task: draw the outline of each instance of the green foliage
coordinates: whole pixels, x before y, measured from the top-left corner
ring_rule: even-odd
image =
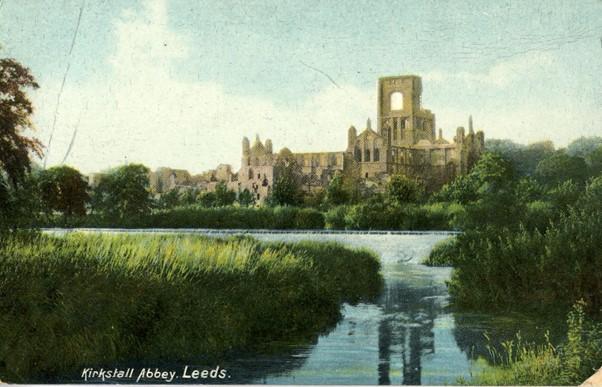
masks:
[[[33,106],[26,93],[27,89],[38,89],[38,85],[28,69],[13,59],[0,59],[0,174],[5,174],[2,179],[15,187],[25,180],[27,175],[31,170],[30,154],[42,155],[41,144],[37,139],[25,136],[26,131],[33,129],[31,118],[33,111]]]
[[[437,192],[432,196],[431,200],[437,202],[453,202],[462,204],[466,204],[471,202],[477,200],[477,185],[475,179],[468,175],[458,177],[451,182],[445,185]]]
[[[570,156],[575,156],[580,157],[586,159],[593,152],[602,147],[602,137],[596,136],[592,136],[588,137],[581,137],[573,141],[568,145],[566,149],[566,153]]]
[[[512,163],[513,167],[520,176],[533,176],[538,163],[542,160],[550,155],[554,152],[554,146],[552,142],[548,141],[537,142],[527,145],[518,144],[508,140],[488,139],[486,142],[486,150],[490,152],[494,152],[499,154]]]
[[[233,191],[228,189],[226,183],[221,181],[216,185],[215,192],[215,205],[219,207],[224,206],[232,205],[236,199],[236,193]]]
[[[152,202],[149,190],[149,169],[143,165],[137,164],[131,164],[119,167],[111,171],[106,175],[102,177],[98,185],[93,191],[92,204],[94,211],[99,213],[108,218],[115,219],[121,219],[142,216],[149,213],[152,206]]]
[[[415,179],[413,179],[401,174],[394,174],[391,178],[386,187],[387,198],[392,204],[401,205],[417,202],[423,198],[425,191],[424,185]]]
[[[337,206],[330,209],[326,212],[325,217],[325,227],[329,229],[342,230],[346,228],[345,216],[348,208],[342,205],[341,206]]]
[[[159,198],[157,201],[157,208],[162,209],[169,209],[177,207],[180,203],[180,194],[177,189],[173,189],[166,192],[161,193]]]
[[[436,243],[426,260],[422,263],[429,266],[453,266],[454,262],[454,257],[459,254],[458,246],[456,238],[449,238]]]
[[[251,238],[237,237],[223,240],[196,236],[97,235],[71,234],[64,237],[13,234],[0,239],[0,303],[0,379],[11,382],[60,382],[91,364],[110,366],[125,362],[154,364],[184,361],[214,361],[230,350],[251,350],[268,342],[307,342],[336,323],[342,302],[357,302],[377,296],[382,283],[378,258],[369,251],[348,249],[335,243],[261,243]]]
[[[335,206],[340,205],[347,203],[350,199],[350,195],[347,191],[344,186],[343,176],[337,173],[330,181],[326,190],[325,202],[329,205]]]
[[[589,167],[590,175],[595,177],[596,176],[602,176],[602,145],[601,145],[586,156],[586,161]]]
[[[588,176],[588,169],[584,159],[576,156],[570,156],[562,151],[558,151],[539,162],[536,169],[535,175],[538,181],[547,186],[556,186],[568,180],[571,180],[581,186],[586,180]]]
[[[587,317],[585,311],[586,304],[582,301],[577,301],[573,306],[567,317],[567,333],[565,341],[562,345],[555,347],[551,344],[547,335],[544,345],[536,345],[523,342],[519,333],[515,339],[502,343],[503,351],[498,351],[489,346],[491,356],[494,360],[494,366],[487,366],[469,383],[479,385],[579,385],[592,375],[602,364],[602,326]]]
[[[200,194],[199,199],[200,205],[207,208],[210,207],[215,207],[217,202],[216,193],[214,192],[204,192]]]
[[[238,201],[239,205],[245,207],[254,206],[255,204],[255,198],[253,194],[247,189],[246,188],[241,192],[239,193],[237,201]]]
[[[555,219],[550,220],[546,227],[529,230],[523,226],[513,229],[489,226],[467,231],[458,236],[459,253],[454,259],[454,272],[449,289],[456,304],[474,308],[522,308],[526,309],[556,307],[565,308],[575,300],[583,298],[595,311],[602,306],[602,276],[594,269],[602,263],[602,213],[599,209],[573,209]],[[486,286],[475,286],[475,284],[486,284]]]
[[[294,159],[279,159],[274,168],[275,177],[273,187],[268,199],[268,204],[273,206],[294,205],[299,205],[302,201],[303,194],[301,190],[301,180],[300,167]]]
[[[59,166],[50,168],[46,170],[42,170],[37,174],[36,179],[38,184],[39,194],[44,211],[50,213],[57,211],[66,216],[73,216],[71,215],[84,216],[86,213],[86,204],[90,201],[90,197],[88,193],[88,185],[86,181],[79,171],[73,168],[66,166]]]

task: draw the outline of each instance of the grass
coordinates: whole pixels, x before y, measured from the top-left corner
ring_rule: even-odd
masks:
[[[64,237],[29,234],[0,236],[0,380],[12,382],[58,381],[86,365],[113,365],[122,362],[143,361],[172,362],[196,359],[219,359],[234,351],[257,349],[264,344],[279,341],[305,341],[334,325],[339,317],[341,302],[357,302],[376,295],[381,287],[380,264],[375,254],[365,250],[352,250],[335,243],[262,243],[247,237],[223,239],[177,235],[166,236],[86,234],[70,234]]]
[[[567,334],[563,343],[556,347],[551,344],[547,334],[544,344],[536,345],[524,342],[518,333],[514,339],[502,343],[502,349],[498,350],[491,346],[488,346],[493,365],[487,364],[482,358],[478,365],[481,370],[470,380],[458,380],[463,384],[486,385],[579,385],[594,373],[602,363],[602,325],[588,318],[585,312],[586,304],[581,300],[574,304],[567,318]]]

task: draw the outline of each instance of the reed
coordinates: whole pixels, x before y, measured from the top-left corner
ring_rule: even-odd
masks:
[[[195,359],[221,359],[231,351],[252,350],[276,341],[296,342],[308,340],[332,326],[339,317],[341,302],[356,302],[378,293],[382,281],[377,255],[365,250],[352,250],[333,243],[262,243],[246,236],[222,239],[185,235],[143,235],[69,234],[63,237],[34,234],[0,236],[0,379],[13,382],[60,381],[67,375],[86,365],[113,365],[125,362],[174,362]]]

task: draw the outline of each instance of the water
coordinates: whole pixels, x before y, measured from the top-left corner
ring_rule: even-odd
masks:
[[[460,376],[468,380],[477,367],[474,358],[487,355],[485,333],[489,333],[494,341],[509,339],[520,329],[529,336],[542,337],[546,327],[530,319],[519,316],[496,316],[454,313],[449,307],[449,296],[445,283],[451,276],[451,268],[433,268],[419,264],[437,242],[451,236],[443,234],[377,235],[373,234],[262,234],[252,236],[265,241],[297,241],[301,240],[336,241],[352,246],[371,248],[381,256],[386,287],[376,303],[343,306],[343,318],[332,331],[320,337],[311,345],[292,347],[286,355],[242,358],[230,365],[230,373],[240,382],[279,384],[385,384],[434,385],[455,384]]]
[[[516,331],[521,330],[525,339],[541,339],[549,326],[533,319],[520,316],[494,316],[483,314],[470,314],[454,312],[449,306],[450,301],[445,282],[451,275],[451,268],[433,268],[419,264],[437,242],[450,237],[447,233],[326,233],[289,232],[285,233],[245,232],[262,241],[337,241],[349,246],[367,247],[380,254],[386,286],[377,302],[342,306],[343,317],[333,329],[319,337],[312,343],[285,347],[270,355],[250,354],[241,355],[223,364],[231,376],[230,382],[245,383],[292,384],[385,384],[434,385],[455,384],[460,377],[468,379],[477,368],[475,358],[488,356],[487,344],[484,333],[488,333],[493,343],[512,338]],[[213,230],[209,234],[215,236],[232,235],[230,231]],[[186,233],[208,234],[205,230],[185,230]],[[150,232],[182,232],[182,230],[154,230]],[[108,232],[132,232],[132,230],[108,230]],[[135,229],[134,233],[149,232]]]

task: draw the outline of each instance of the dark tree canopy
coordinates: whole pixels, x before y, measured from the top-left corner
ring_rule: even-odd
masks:
[[[106,216],[115,218],[122,218],[143,215],[151,211],[152,203],[149,187],[149,170],[146,166],[139,164],[130,164],[119,167],[111,171],[101,179],[98,186],[94,189],[93,204],[93,208]]]
[[[275,205],[295,205],[301,203],[303,194],[301,188],[301,178],[300,167],[293,158],[280,157],[274,168],[276,176],[274,180],[273,188],[269,200],[270,204]]]
[[[42,145],[37,139],[26,136],[24,132],[32,127],[30,117],[33,112],[33,106],[26,93],[26,89],[35,89],[39,87],[28,69],[13,59],[0,59],[0,170],[6,174],[10,183],[16,185],[22,182],[31,168],[30,154],[33,153],[42,156]]]
[[[44,209],[48,212],[58,211],[67,216],[76,215],[82,216],[86,214],[86,204],[90,199],[88,192],[88,184],[80,172],[73,168],[66,166],[60,166],[40,171],[37,179],[38,183],[39,193]]]
[[[567,180],[572,180],[578,184],[583,184],[586,180],[588,176],[588,167],[583,158],[576,156],[571,156],[562,151],[557,152],[539,162],[536,169],[536,177],[540,183],[549,186],[555,186]]]

